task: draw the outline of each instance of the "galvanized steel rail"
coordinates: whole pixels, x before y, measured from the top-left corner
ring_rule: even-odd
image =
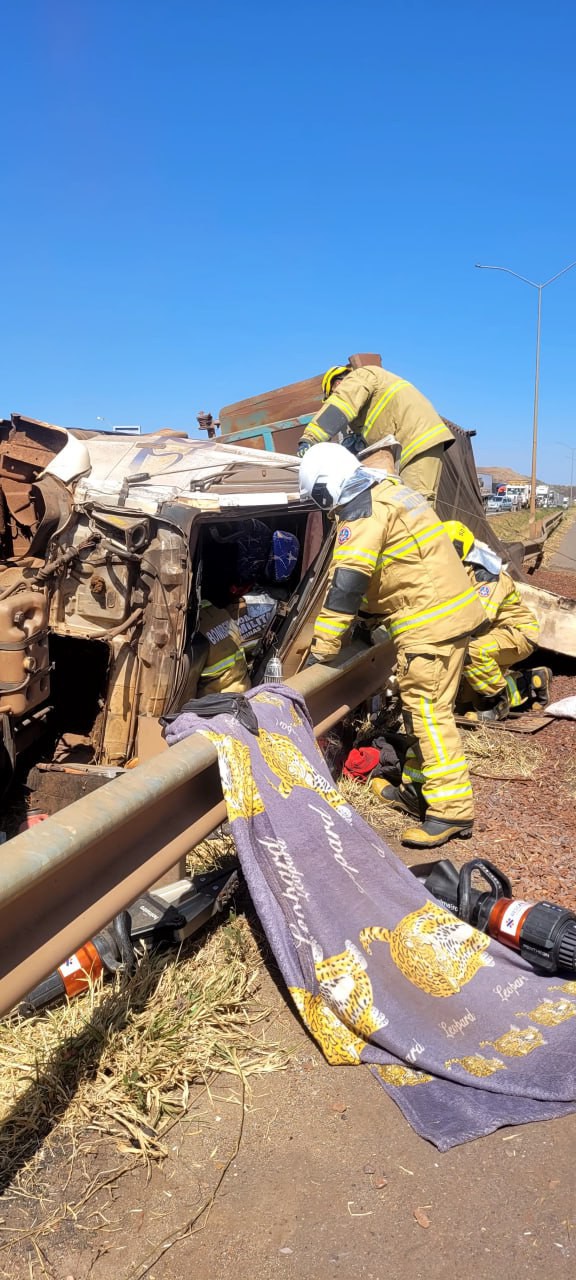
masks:
[[[176,863],[226,818],[214,747],[204,738],[192,737],[112,781],[0,847],[0,1015],[12,1008],[28,991]],[[369,649],[356,646],[339,669],[315,665],[288,682],[305,696],[317,737],[384,685],[391,666],[390,646],[384,642]]]

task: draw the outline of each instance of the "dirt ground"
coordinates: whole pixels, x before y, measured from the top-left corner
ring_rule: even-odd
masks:
[[[48,1140],[33,1185],[0,1197],[0,1276],[18,1280],[202,1280],[285,1280],[335,1280],[352,1275],[370,1280],[444,1280],[449,1275],[500,1280],[504,1268],[510,1280],[542,1274],[573,1276],[576,1258],[576,1117],[506,1130],[443,1154],[417,1136],[365,1067],[329,1067],[288,1006],[271,965],[263,963],[260,994],[271,1009],[266,1036],[291,1048],[288,1069],[254,1079],[249,1093],[232,1077],[192,1095],[189,1111],[169,1132],[169,1158],[148,1170],[126,1149],[91,1144],[89,1118],[74,1159],[70,1146],[54,1149]],[[576,908],[576,777],[575,766],[576,724],[559,720],[534,736],[539,762],[534,780],[474,778],[478,817],[473,841],[452,844],[450,857],[488,856],[507,871],[523,896],[548,896]],[[576,669],[566,662],[555,679],[553,693],[557,698],[576,690]],[[63,1202],[77,1206],[63,1223],[34,1235],[34,1223],[47,1222]],[[576,574],[566,574],[562,593],[576,596]],[[535,580],[553,586],[545,570]]]
[[[364,1067],[328,1067],[288,1008],[267,971],[262,982],[277,1014],[270,1033],[288,1039],[295,1052],[289,1070],[259,1079],[247,1101],[241,1137],[242,1094],[236,1082],[202,1095],[172,1132],[170,1158],[149,1173],[140,1165],[116,1179],[113,1172],[122,1161],[116,1152],[82,1159],[69,1183],[70,1166],[64,1153],[45,1169],[44,1213],[62,1196],[71,1199],[99,1171],[102,1178],[112,1172],[112,1180],[77,1216],[29,1247],[24,1243],[4,1262],[1,1274],[16,1280],[45,1275],[61,1280],[163,1280],[288,1279],[335,1280],[351,1274],[371,1280],[388,1280],[389,1275],[417,1280],[443,1280],[450,1274],[500,1280],[503,1263],[511,1280],[546,1272],[567,1277],[575,1272],[576,1186],[573,1158],[576,1118],[505,1130],[442,1155],[416,1135]],[[26,1231],[30,1206],[4,1200],[3,1221]],[[186,1225],[214,1195],[212,1206],[185,1235]],[[184,1236],[157,1257],[161,1242],[174,1239],[184,1228]]]

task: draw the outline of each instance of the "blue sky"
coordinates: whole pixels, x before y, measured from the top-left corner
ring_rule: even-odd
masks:
[[[194,430],[196,413],[310,375],[358,350],[380,350],[386,367],[414,381],[447,417],[477,431],[477,462],[529,469],[537,294],[507,276],[473,270],[476,261],[502,264],[543,281],[576,257],[573,72],[576,16],[570,0],[471,3],[294,1],[288,5],[170,0],[31,0],[3,7],[0,28],[3,55],[0,240],[3,249],[0,360],[1,412],[19,411],[70,426],[95,427],[97,419]],[[570,460],[555,441],[576,445],[576,391],[573,373],[576,326],[576,270],[544,293],[539,474],[550,480],[565,480]]]

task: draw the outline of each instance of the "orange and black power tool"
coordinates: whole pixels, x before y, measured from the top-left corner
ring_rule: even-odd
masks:
[[[152,890],[142,895],[125,911],[116,916],[113,922],[88,941],[27,995],[21,1005],[21,1012],[25,1014],[39,1009],[59,999],[73,997],[85,990],[100,977],[112,974],[120,970],[129,974],[136,967],[138,943],[150,950],[177,947],[187,938],[198,932],[214,917],[222,913],[236,893],[239,882],[238,865],[236,861],[225,870],[200,874]]]
[[[435,862],[412,867],[412,871],[440,903],[464,921],[517,952],[539,973],[562,975],[573,980],[576,976],[576,913],[547,901],[532,902],[514,897],[511,883],[507,876],[487,859],[472,859],[458,871],[448,859]],[[475,873],[486,887],[479,889],[472,886]]]

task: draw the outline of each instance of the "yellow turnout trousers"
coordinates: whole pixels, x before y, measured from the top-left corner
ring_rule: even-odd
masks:
[[[525,700],[518,692],[515,681],[508,681],[505,674],[508,668],[528,657],[534,650],[534,643],[522,631],[504,625],[499,627],[494,625],[487,634],[472,637],[468,646],[468,654],[463,674],[465,680],[473,690],[483,698],[490,698],[499,694],[508,686],[511,706],[519,705]]]
[[[445,444],[440,444],[419,455],[404,466],[400,465],[400,475],[402,483],[422,494],[431,507],[435,510],[445,448]],[[369,460],[366,465],[370,465]]]
[[[462,674],[468,641],[467,637],[426,645],[417,652],[417,643],[412,636],[410,648],[398,647],[397,675],[406,730],[417,739],[406,758],[402,779],[404,785],[411,783],[420,788],[427,807],[427,816],[452,821],[473,819],[474,811],[472,787],[460,737],[454,718],[453,707]]]

